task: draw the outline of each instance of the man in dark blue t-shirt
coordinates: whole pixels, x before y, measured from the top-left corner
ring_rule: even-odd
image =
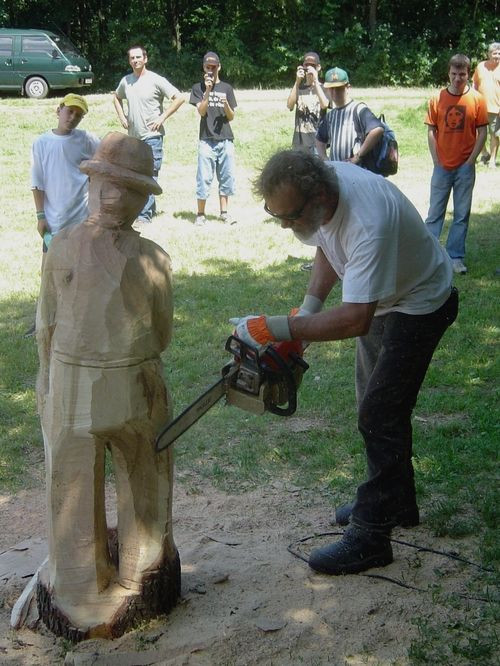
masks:
[[[221,67],[218,55],[213,52],[207,52],[203,59],[204,80],[191,87],[190,103],[196,107],[201,117],[200,123],[197,177],[197,215],[195,223],[199,227],[206,223],[205,207],[215,173],[219,183],[220,219],[224,222],[230,222],[227,210],[228,204],[228,197],[234,194],[234,139],[230,123],[234,117],[234,110],[237,105],[232,86],[219,80],[219,74]]]

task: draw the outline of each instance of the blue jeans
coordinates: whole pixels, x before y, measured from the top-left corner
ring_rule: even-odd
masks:
[[[467,233],[472,200],[472,196],[475,180],[475,167],[465,164],[455,169],[449,170],[437,165],[434,168],[431,181],[430,204],[426,224],[433,235],[439,238],[441,233],[445,217],[447,204],[452,189],[453,191],[453,220],[449,232],[445,248],[452,259],[463,259],[465,255],[465,241]]]
[[[388,532],[396,522],[395,517],[401,509],[413,507],[416,503],[412,454],[412,433],[411,416],[423,381],[435,350],[443,334],[456,318],[458,310],[458,292],[454,287],[447,301],[435,312],[424,315],[411,315],[395,312],[373,318],[368,334],[357,339],[356,346],[356,390],[358,401],[358,428],[364,439],[368,471],[368,479],[358,487],[356,500],[352,513],[352,524],[370,531]]]
[[[161,168],[163,156],[163,135],[145,138],[142,141],[151,147],[153,155],[153,177],[157,182],[159,172]],[[154,195],[150,194],[144,207],[138,217],[142,218],[150,223],[153,217],[156,213],[156,203]]]
[[[234,194],[234,143],[230,140],[215,141],[213,140],[200,140],[198,151],[198,166],[196,179],[197,183],[196,193],[197,199],[204,200],[208,199],[209,194],[212,181],[215,173],[219,184],[219,195],[226,196],[230,196]]]

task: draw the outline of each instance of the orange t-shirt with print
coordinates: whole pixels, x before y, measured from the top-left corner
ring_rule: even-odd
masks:
[[[447,89],[443,89],[429,101],[425,123],[436,128],[437,153],[440,164],[447,169],[454,169],[462,165],[468,158],[472,152],[476,141],[476,131],[479,127],[488,125],[488,119],[486,103],[483,97],[474,89],[469,87],[463,94],[459,95],[450,93]]]

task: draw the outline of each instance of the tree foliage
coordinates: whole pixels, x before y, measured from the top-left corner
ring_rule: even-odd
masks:
[[[75,0],[71,3],[54,0],[1,0],[0,5],[0,26],[43,28],[66,34],[88,57],[97,75],[97,86],[103,90],[111,88],[128,69],[126,50],[131,44],[141,44],[147,47],[151,68],[170,77],[175,84],[186,89],[200,76],[201,57],[206,50],[216,50],[220,55],[226,78],[236,85],[270,87],[290,84],[297,64],[305,51],[314,49],[320,53],[324,69],[337,65],[347,69],[355,85],[440,85],[446,77],[446,62],[453,52],[466,52],[474,62],[484,58],[488,43],[497,39],[500,26],[498,0],[474,0],[470,3],[458,3],[454,0],[356,0],[217,0],[145,0],[141,3],[126,3],[116,0]]]

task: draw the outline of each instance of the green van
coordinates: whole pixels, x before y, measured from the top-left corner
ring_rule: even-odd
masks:
[[[0,91],[17,91],[32,98],[44,99],[51,89],[77,88],[91,85],[93,81],[91,66],[86,59],[68,39],[48,31],[29,29],[18,29],[0,28]]]

